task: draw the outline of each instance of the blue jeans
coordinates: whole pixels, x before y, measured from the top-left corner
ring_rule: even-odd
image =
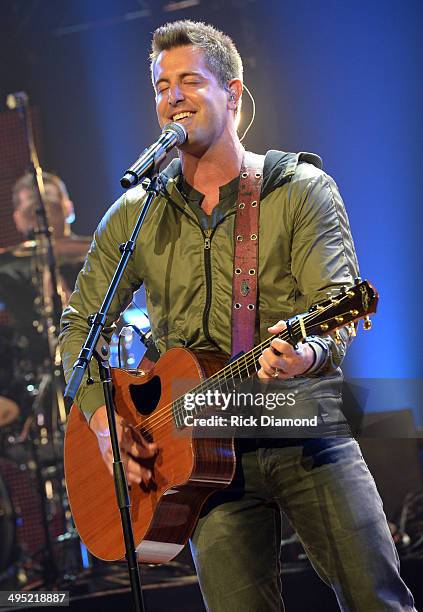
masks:
[[[334,589],[341,611],[348,612],[415,612],[412,595],[400,577],[398,556],[391,537],[379,494],[356,441],[350,438],[328,438],[294,441],[278,448],[259,448],[238,453],[237,473],[229,488],[212,496],[204,508],[191,542],[191,547],[206,607],[211,612],[279,612],[284,610],[281,592],[280,562],[281,510],[285,512],[298,535],[317,574]]]

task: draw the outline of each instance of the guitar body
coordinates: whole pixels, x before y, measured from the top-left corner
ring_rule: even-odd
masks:
[[[232,480],[235,470],[234,443],[232,439],[204,439],[192,437],[192,430],[186,427],[183,433],[177,431],[169,407],[173,401],[189,391],[223,367],[229,357],[216,353],[195,353],[183,348],[173,348],[162,357],[147,375],[141,371],[112,369],[115,392],[116,411],[149,440],[156,442],[160,450],[156,457],[141,462],[154,473],[150,485],[132,485],[129,491],[135,544],[139,561],[151,563],[166,563],[180,552],[193,531],[202,507],[207,498],[217,490],[227,486]],[[96,436],[89,428],[84,416],[75,405],[71,410],[66,431],[64,456],[66,485],[72,514],[80,537],[92,554],[104,560],[116,560],[124,557],[125,550],[120,517],[115,495],[114,482],[101,457]]]
[[[140,432],[148,440],[156,442],[160,451],[155,457],[141,462],[154,473],[150,485],[133,485],[129,491],[135,543],[139,561],[157,563],[169,562],[182,549],[194,529],[203,504],[212,493],[229,485],[235,472],[234,439],[208,439],[192,437],[192,429],[177,430],[174,418],[177,414],[179,428],[182,423],[180,405],[185,394],[196,391],[196,387],[218,372],[211,384],[220,383],[228,390],[235,389],[238,380],[244,380],[256,373],[259,367],[259,358],[265,348],[270,347],[273,335],[263,342],[226,365],[227,356],[211,352],[194,353],[186,348],[175,348],[168,351],[147,375],[141,371],[113,370],[116,411],[132,426],[134,440]],[[102,460],[96,437],[77,408],[72,406],[65,438],[65,474],[70,506],[79,535],[90,551],[103,560],[116,560],[124,557],[125,551],[119,510],[116,502],[113,479]],[[378,293],[369,282],[356,279],[356,285],[341,290],[338,294],[319,304],[313,305],[307,313],[292,317],[278,337],[294,345],[312,335],[324,335],[345,326],[355,336],[357,320],[364,318],[363,328],[367,330],[372,326],[368,315],[377,311]]]

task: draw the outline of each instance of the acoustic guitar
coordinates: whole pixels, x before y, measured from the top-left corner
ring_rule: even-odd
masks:
[[[138,559],[142,562],[163,563],[170,561],[181,551],[194,529],[203,504],[211,494],[229,485],[234,475],[236,463],[233,438],[201,438],[196,436],[192,427],[186,425],[188,411],[184,400],[187,393],[204,393],[210,389],[219,389],[228,393],[259,370],[258,358],[275,336],[271,336],[253,349],[228,363],[228,356],[212,352],[194,352],[185,348],[172,348],[161,357],[150,372],[112,368],[116,410],[129,424],[134,437],[141,434],[158,445],[159,451],[155,457],[141,462],[153,473],[149,486],[143,484],[130,487],[131,514]],[[78,533],[90,552],[98,558],[111,561],[124,558],[125,550],[113,480],[102,459],[95,434],[90,430],[84,417],[75,405],[71,409],[66,431],[64,455],[66,483],[71,510]],[[368,281],[357,281],[356,285],[342,290],[339,294],[313,307],[307,313],[288,319],[287,326],[278,336],[294,345],[309,335],[325,335],[346,325],[355,336],[356,322],[364,317],[363,327],[368,330],[371,325],[369,315],[376,312],[378,293]],[[196,407],[188,413],[198,415],[208,408]]]

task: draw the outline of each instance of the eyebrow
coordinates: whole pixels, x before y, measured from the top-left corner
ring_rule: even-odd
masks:
[[[187,76],[197,76],[202,78],[206,78],[200,72],[194,71],[188,71],[182,73],[178,75],[180,77],[178,78],[183,78]],[[169,82],[169,79],[164,77],[159,78],[155,83],[155,84],[156,89],[158,85],[162,82]]]

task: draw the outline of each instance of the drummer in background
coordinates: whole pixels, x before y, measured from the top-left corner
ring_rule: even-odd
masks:
[[[22,391],[29,379],[37,384],[37,373],[48,358],[48,350],[42,328],[40,314],[37,310],[37,286],[39,282],[34,238],[37,225],[36,208],[38,201],[32,174],[25,174],[17,180],[12,189],[13,217],[16,228],[26,240],[17,246],[4,250],[0,255],[0,305],[4,310],[6,324],[0,325],[0,345],[4,349],[0,377],[0,428],[15,419],[18,412],[22,418],[30,398]],[[71,232],[71,223],[75,220],[74,208],[66,186],[59,176],[43,171],[46,209],[53,237],[59,281],[66,301],[70,294],[91,242],[91,237],[78,236]],[[11,405],[10,400],[14,402],[16,406]]]
[[[70,225],[75,219],[73,203],[70,199],[66,185],[58,176],[47,172],[43,172],[43,179],[45,190],[45,202],[50,223],[53,229],[53,235],[55,239],[59,239],[71,236],[71,230]],[[13,217],[16,227],[26,238],[33,238],[34,228],[36,225],[36,216],[35,211],[37,200],[36,193],[34,187],[34,179],[32,174],[26,174],[17,180],[13,187],[12,193],[13,205],[14,208]]]
[[[71,224],[75,219],[73,203],[70,199],[68,189],[60,177],[51,173],[43,172],[43,179],[45,191],[45,203],[47,215],[54,240],[54,251],[59,274],[58,275],[64,290],[66,300],[73,288],[75,281],[91,242],[92,238],[85,236],[78,236],[71,231]],[[13,217],[16,228],[26,240],[18,246],[8,250],[0,259],[0,278],[2,282],[5,276],[13,276],[15,286],[25,284],[29,281],[36,282],[34,275],[34,268],[36,264],[33,258],[36,254],[34,238],[37,225],[36,208],[38,204],[38,198],[32,174],[28,173],[19,178],[14,185],[12,191],[13,209]],[[9,291],[6,307],[12,306],[11,311],[14,315],[15,310],[11,302],[15,303],[17,296],[11,295]],[[0,287],[0,300],[3,296],[3,287]],[[18,273],[13,274],[14,268]]]

